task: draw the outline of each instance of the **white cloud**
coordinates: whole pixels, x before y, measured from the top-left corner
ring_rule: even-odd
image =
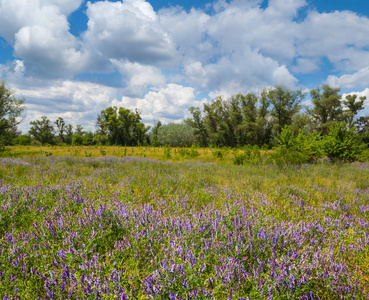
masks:
[[[160,87],[165,86],[166,80],[162,73],[160,69],[156,67],[146,65],[142,65],[138,63],[134,63],[127,61],[118,60],[112,59],[112,63],[118,70],[124,78],[127,86],[126,91],[128,93],[140,97],[146,90],[149,86],[153,86]]]
[[[47,85],[37,86],[37,82],[31,87],[20,88],[16,89],[16,93],[17,97],[25,97],[27,109],[26,112],[26,121],[20,128],[24,130],[28,130],[29,122],[36,119],[40,119],[41,116],[46,115],[50,120],[55,121],[59,116],[64,117],[66,122],[75,125],[80,124],[88,130],[95,130],[94,125],[96,121],[97,114],[102,110],[116,102],[117,91],[116,89],[97,84],[85,82],[61,81],[54,81],[49,81]]]
[[[348,11],[336,11],[332,13],[319,13],[314,11],[309,13],[306,19],[299,25],[301,28],[299,38],[297,44],[297,50],[299,54],[304,57],[327,57],[330,62],[339,70],[351,71],[360,69],[364,65],[369,65],[369,53],[366,49],[369,45],[369,41],[367,37],[369,34],[369,18],[357,15],[356,13]]]
[[[59,0],[46,1],[32,0],[3,0],[0,4],[0,35],[4,37],[14,48],[15,55],[23,60],[24,64],[28,66],[27,70],[37,75],[58,76],[66,76],[83,71],[87,64],[88,56],[84,52],[80,51],[81,44],[69,31],[69,24],[66,16],[78,8],[83,0],[72,1],[72,0],[63,1]]]
[[[93,4],[88,3],[87,15],[89,18],[87,31],[84,34],[84,41],[88,43],[98,50],[102,55],[108,58],[128,60],[134,62],[155,64],[163,61],[167,61],[172,59],[175,53],[175,47],[171,38],[157,20],[156,14],[150,4],[142,0],[131,0],[122,2],[97,2]]]
[[[315,73],[319,71],[320,69],[319,60],[316,58],[297,58],[296,61],[297,62],[296,65],[292,66],[291,69],[293,72],[298,73],[307,74],[311,73]]]
[[[160,120],[165,122],[172,121],[178,121],[188,116],[188,108],[192,106],[197,106],[201,105],[202,101],[196,101],[196,97],[195,90],[191,87],[185,87],[181,85],[171,83],[157,91],[149,91],[142,99],[138,98],[123,97],[121,102],[116,102],[116,104],[132,110],[138,108],[142,113],[143,120]]]
[[[266,57],[255,51],[249,50],[245,53],[236,53],[228,58],[223,57],[215,63],[208,64],[204,66],[199,62],[194,62],[185,66],[185,73],[194,85],[203,88],[208,88],[212,90],[212,96],[217,95],[227,95],[247,92],[253,90],[260,90],[267,86],[278,84],[282,84],[291,88],[295,87],[297,80],[288,70],[285,66],[280,66],[277,62],[270,58]]]
[[[14,44],[15,42],[15,34],[23,27],[41,26],[47,28],[58,35],[65,32],[69,27],[66,15],[78,8],[82,2],[82,0],[69,0],[65,1],[57,0],[52,1],[46,0],[41,1],[37,0],[2,0],[0,3],[0,35],[6,38],[9,43]]]
[[[369,67],[367,67],[362,69],[355,73],[351,74],[342,75],[341,77],[334,76],[332,75],[328,76],[327,80],[326,81],[330,86],[335,87],[348,88],[352,88],[360,86],[364,86],[369,85]]]
[[[23,27],[16,35],[16,41],[14,47],[16,55],[22,58],[29,67],[29,69],[35,73],[40,73],[55,77],[73,74],[81,72],[87,64],[87,57],[80,51],[76,50],[78,47],[78,42],[71,34],[67,33],[61,37],[57,35],[48,28],[36,25],[31,27]]]

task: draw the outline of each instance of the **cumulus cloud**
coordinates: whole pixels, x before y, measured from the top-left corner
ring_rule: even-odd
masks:
[[[180,85],[171,83],[156,91],[150,91],[142,98],[137,98],[123,97],[121,102],[117,102],[116,104],[132,110],[137,107],[142,113],[143,120],[160,120],[165,122],[172,121],[180,121],[188,115],[188,108],[192,106],[199,106],[203,101],[197,101],[196,98],[195,89],[191,87],[187,87]]]
[[[23,60],[24,64],[28,66],[27,71],[34,71],[33,75],[62,76],[68,76],[83,71],[87,61],[88,57],[84,52],[80,51],[81,45],[80,41],[69,32],[69,25],[67,16],[81,5],[82,0],[73,1],[71,0],[64,1],[58,0],[47,1],[29,0],[3,0],[0,4],[0,35],[4,37],[14,48],[15,55]]]
[[[364,65],[369,65],[369,53],[367,49],[369,42],[366,37],[369,35],[369,20],[368,18],[349,11],[336,11],[332,13],[319,13],[313,10],[300,25],[301,28],[299,38],[297,42],[297,50],[299,54],[304,57],[326,57],[335,66],[337,70],[351,71],[360,69]]]
[[[186,12],[177,7],[159,11],[159,18],[171,34],[182,56],[184,78],[188,83],[201,90],[211,90],[210,97],[219,93],[226,95],[253,90],[257,91],[267,86],[278,84],[283,84],[294,88],[298,80],[289,71],[285,64],[279,63],[292,60],[295,54],[294,41],[298,31],[298,26],[292,20],[297,10],[305,5],[305,1],[295,1],[289,6],[282,6],[279,1],[271,2],[269,7],[265,10],[260,8],[260,1],[234,1],[228,3],[218,1],[214,7],[215,13],[210,15],[196,9]],[[284,48],[279,46],[284,43]]]
[[[96,121],[97,114],[102,110],[116,102],[117,93],[116,89],[97,84],[85,82],[65,81],[57,81],[51,80],[47,85],[37,86],[37,81],[32,87],[18,88],[16,92],[17,97],[25,97],[27,109],[26,112],[27,123],[23,124],[21,129],[28,129],[29,121],[37,119],[44,115],[48,116],[50,120],[54,121],[60,116],[64,118],[66,122],[74,125],[81,124],[88,130],[95,130],[94,125]]]
[[[359,86],[365,86],[369,84],[369,67],[366,67],[352,74],[347,74],[340,77],[335,76],[333,75],[329,75],[326,81],[327,83],[333,87],[349,88],[353,88]]]
[[[291,69],[293,72],[298,73],[304,74],[315,73],[320,70],[320,63],[318,58],[297,58],[296,61],[296,65],[292,66]]]
[[[202,88],[209,88],[213,91],[212,95],[219,93],[223,95],[242,93],[253,90],[260,90],[267,86],[278,84],[282,84],[291,88],[295,87],[297,80],[288,70],[285,66],[281,66],[271,58],[265,57],[259,53],[250,49],[246,54],[236,53],[228,58],[222,58],[217,62],[203,66],[200,62],[194,62],[185,66],[185,74],[190,79],[193,84]]]
[[[156,67],[147,65],[143,65],[135,62],[133,63],[129,61],[125,60],[116,60],[114,59],[110,61],[117,69],[124,78],[126,86],[125,92],[133,96],[140,97],[146,91],[149,86],[153,86],[160,87],[165,85],[166,80],[162,73],[160,69]]]
[[[123,2],[104,2],[88,3],[87,15],[89,19],[88,24],[88,28],[84,35],[84,40],[95,48],[104,56],[114,59],[121,59],[128,60],[132,62],[147,63],[153,64],[172,59],[175,53],[175,47],[170,36],[157,20],[157,17],[151,5],[143,0],[127,0]]]

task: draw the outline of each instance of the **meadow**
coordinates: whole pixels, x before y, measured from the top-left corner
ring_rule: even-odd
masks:
[[[297,166],[251,165],[233,165],[231,151],[208,149],[179,149],[112,147],[15,147],[10,149],[9,157],[0,158],[0,294],[3,299],[367,299],[369,294],[369,163],[330,163],[325,161]]]

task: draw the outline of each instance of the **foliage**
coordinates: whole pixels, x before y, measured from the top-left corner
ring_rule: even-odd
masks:
[[[107,145],[109,144],[108,137],[104,135],[100,134],[96,134],[93,139],[94,143],[97,145]]]
[[[196,138],[198,143],[203,147],[206,147],[208,144],[208,134],[206,130],[204,122],[201,111],[198,107],[191,107],[190,106],[189,111],[192,116],[192,120],[191,118],[189,118],[185,120],[185,124],[189,125],[190,126],[194,129],[194,134]]]
[[[158,147],[160,145],[159,136],[159,130],[162,125],[162,124],[159,120],[158,122],[154,122],[154,125],[150,134],[151,143],[154,147]]]
[[[239,151],[237,150],[233,152],[234,156],[235,156],[233,161],[235,165],[241,165],[245,164],[256,165],[261,164],[261,154],[260,149],[257,145],[253,146],[248,145],[244,147],[243,151]]]
[[[83,136],[76,133],[76,134],[73,135],[72,141],[72,145],[75,146],[80,146],[84,144],[84,138]]]
[[[59,117],[54,123],[56,125],[58,133],[58,136],[59,142],[64,143],[66,142],[65,134],[67,130],[67,126],[63,118]]]
[[[312,133],[305,133],[300,129],[297,134],[291,125],[284,127],[278,139],[278,146],[274,148],[272,152],[268,156],[268,162],[278,165],[284,165],[286,164],[297,165],[315,161],[320,158],[324,156],[322,140],[320,134]]]
[[[343,160],[352,161],[358,158],[363,149],[360,139],[356,136],[354,127],[349,127],[346,123],[342,122],[337,124],[331,128],[324,140],[323,144],[324,150],[328,158],[334,161],[337,160]]]
[[[212,148],[212,155],[217,159],[221,159],[221,160],[225,158],[229,151],[229,148]]]
[[[361,96],[357,102],[357,97],[356,93],[351,95],[347,95],[343,101],[342,100],[343,103],[346,108],[347,109],[343,111],[344,117],[345,122],[350,126],[354,126],[354,118],[358,113],[359,111],[364,109],[364,102],[367,98],[365,96]]]
[[[16,132],[17,126],[22,122],[18,118],[22,112],[25,108],[24,103],[25,99],[16,99],[15,94],[7,85],[5,81],[1,80],[0,83],[0,148],[6,145],[11,143],[12,139],[17,136]]]
[[[22,135],[13,139],[13,143],[17,145],[21,145],[25,146],[27,145],[31,145],[32,139],[29,135]]]
[[[339,88],[332,88],[328,85],[324,84],[322,86],[312,90],[310,92],[313,104],[313,108],[309,110],[309,112],[313,120],[315,126],[318,131],[325,135],[327,134],[331,126],[336,122],[341,121],[342,117],[342,105],[341,100],[342,96],[338,94],[340,90]]]
[[[183,124],[170,123],[166,125],[161,125],[157,128],[154,127],[154,131],[150,135],[151,143],[157,145],[169,147],[191,147],[195,142],[195,138],[194,131],[189,125]]]
[[[110,144],[113,145],[126,145],[130,146],[139,145],[144,145],[146,138],[146,132],[151,128],[145,126],[141,121],[141,117],[139,111],[132,112],[128,109],[113,107],[109,107],[99,113],[97,120],[98,134],[105,135],[107,136]]]
[[[305,96],[300,90],[296,91],[293,91],[283,86],[277,85],[276,87],[268,91],[267,96],[272,106],[271,115],[275,120],[273,125],[274,129],[277,133],[281,133],[282,129],[287,125],[291,125],[294,115],[298,113],[301,107],[300,105]]]
[[[184,149],[179,149],[178,151],[181,157],[185,158],[186,159],[198,157],[200,155],[198,151],[197,151],[195,146],[193,144],[192,147],[190,149],[182,148]]]
[[[45,116],[41,116],[41,120],[31,121],[30,123],[31,127],[29,131],[29,133],[35,140],[39,142],[43,145],[46,144],[51,144],[49,145],[55,144],[55,137],[53,131],[53,126],[51,125],[51,121]]]
[[[171,152],[172,148],[170,147],[164,147],[164,155],[163,153],[164,160],[167,160],[171,158]]]

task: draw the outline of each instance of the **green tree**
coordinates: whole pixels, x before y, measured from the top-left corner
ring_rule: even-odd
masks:
[[[355,125],[356,125],[356,131],[357,133],[360,137],[363,142],[368,146],[369,146],[369,115],[367,115],[359,118],[358,119]]]
[[[88,145],[86,146],[93,145],[94,143],[94,133],[89,131],[90,132],[85,132],[84,136],[83,137],[83,145]]]
[[[317,88],[310,91],[311,99],[312,97],[313,108],[307,111],[312,117],[316,130],[320,131],[324,135],[328,134],[329,129],[335,122],[339,122],[342,117],[342,105],[341,100],[342,96],[338,94],[341,88],[332,88],[328,85],[324,84],[322,86]]]
[[[243,117],[241,121],[241,126],[238,127],[238,131],[240,131],[244,134],[238,134],[241,138],[239,144],[242,145],[248,144],[253,145],[258,144],[258,108],[257,110],[258,97],[254,94],[250,93],[244,96],[240,94],[236,96],[240,99],[240,103]]]
[[[59,141],[62,143],[65,143],[65,139],[66,125],[64,119],[61,117],[60,117],[53,123],[55,124],[57,128]]]
[[[268,90],[264,89],[261,93],[259,97],[259,107],[257,111],[257,121],[256,119],[257,127],[256,129],[257,133],[257,145],[260,146],[266,145],[270,145],[271,143],[272,130],[273,126],[270,120],[270,114],[269,109],[271,102],[270,104],[270,99],[268,97]]]
[[[85,133],[83,129],[82,125],[77,125],[75,130],[75,134],[82,136],[84,136]]]
[[[169,124],[161,126],[158,130],[158,137],[161,146],[174,147],[190,147],[196,143],[196,138],[194,134],[194,129],[190,126],[184,123],[180,124],[173,123],[169,123]]]
[[[23,110],[25,109],[24,103],[24,99],[16,99],[14,91],[11,90],[3,80],[0,83],[0,146],[2,145],[9,144],[14,137],[16,137],[16,132],[17,126],[22,122],[18,118]]]
[[[190,106],[189,111],[193,118],[189,118],[184,121],[185,123],[193,128],[196,139],[200,145],[200,146],[205,147],[208,145],[208,135],[204,122],[201,111],[199,108],[195,107],[191,107]]]
[[[84,139],[85,138],[81,135],[76,133],[73,136],[72,141],[72,145],[75,146],[79,146],[83,145]]]
[[[343,103],[346,108],[343,112],[344,118],[347,124],[350,126],[354,125],[354,119],[356,115],[357,115],[359,111],[364,109],[364,102],[367,98],[364,96],[360,97],[357,101],[357,96],[358,95],[354,94],[352,95],[347,95],[343,101],[342,100]]]
[[[69,124],[68,124],[65,129],[65,133],[66,132],[64,137],[65,139],[65,143],[67,143],[69,145],[73,144],[72,143],[73,136],[74,134],[73,129],[73,125]]]
[[[163,124],[159,121],[154,121],[154,125],[150,134],[150,140],[152,145],[156,147],[160,145],[159,134],[159,130],[162,125]]]
[[[294,115],[300,111],[301,105],[300,105],[305,96],[300,90],[294,91],[278,84],[276,87],[272,89],[267,92],[267,97],[272,105],[271,114],[275,121],[274,124],[274,129],[276,133],[276,136],[281,133],[282,129],[287,125],[291,125]]]
[[[150,128],[144,125],[141,121],[140,111],[136,110],[132,112],[128,109],[113,107],[109,107],[104,110],[98,116],[97,120],[98,134],[104,134],[108,137],[110,145],[124,145],[133,146],[145,143],[146,133]]]
[[[29,134],[36,140],[43,144],[54,144],[55,142],[55,137],[53,131],[53,125],[52,127],[50,120],[45,116],[41,116],[41,120],[31,121],[30,123],[31,127],[29,131]]]
[[[237,133],[242,121],[242,116],[241,111],[239,105],[239,98],[235,97],[230,98],[229,100],[225,100],[224,101],[222,97],[218,97],[209,104],[204,104],[204,121],[205,127],[209,137],[209,144],[216,146],[229,146],[234,147],[238,145]]]

